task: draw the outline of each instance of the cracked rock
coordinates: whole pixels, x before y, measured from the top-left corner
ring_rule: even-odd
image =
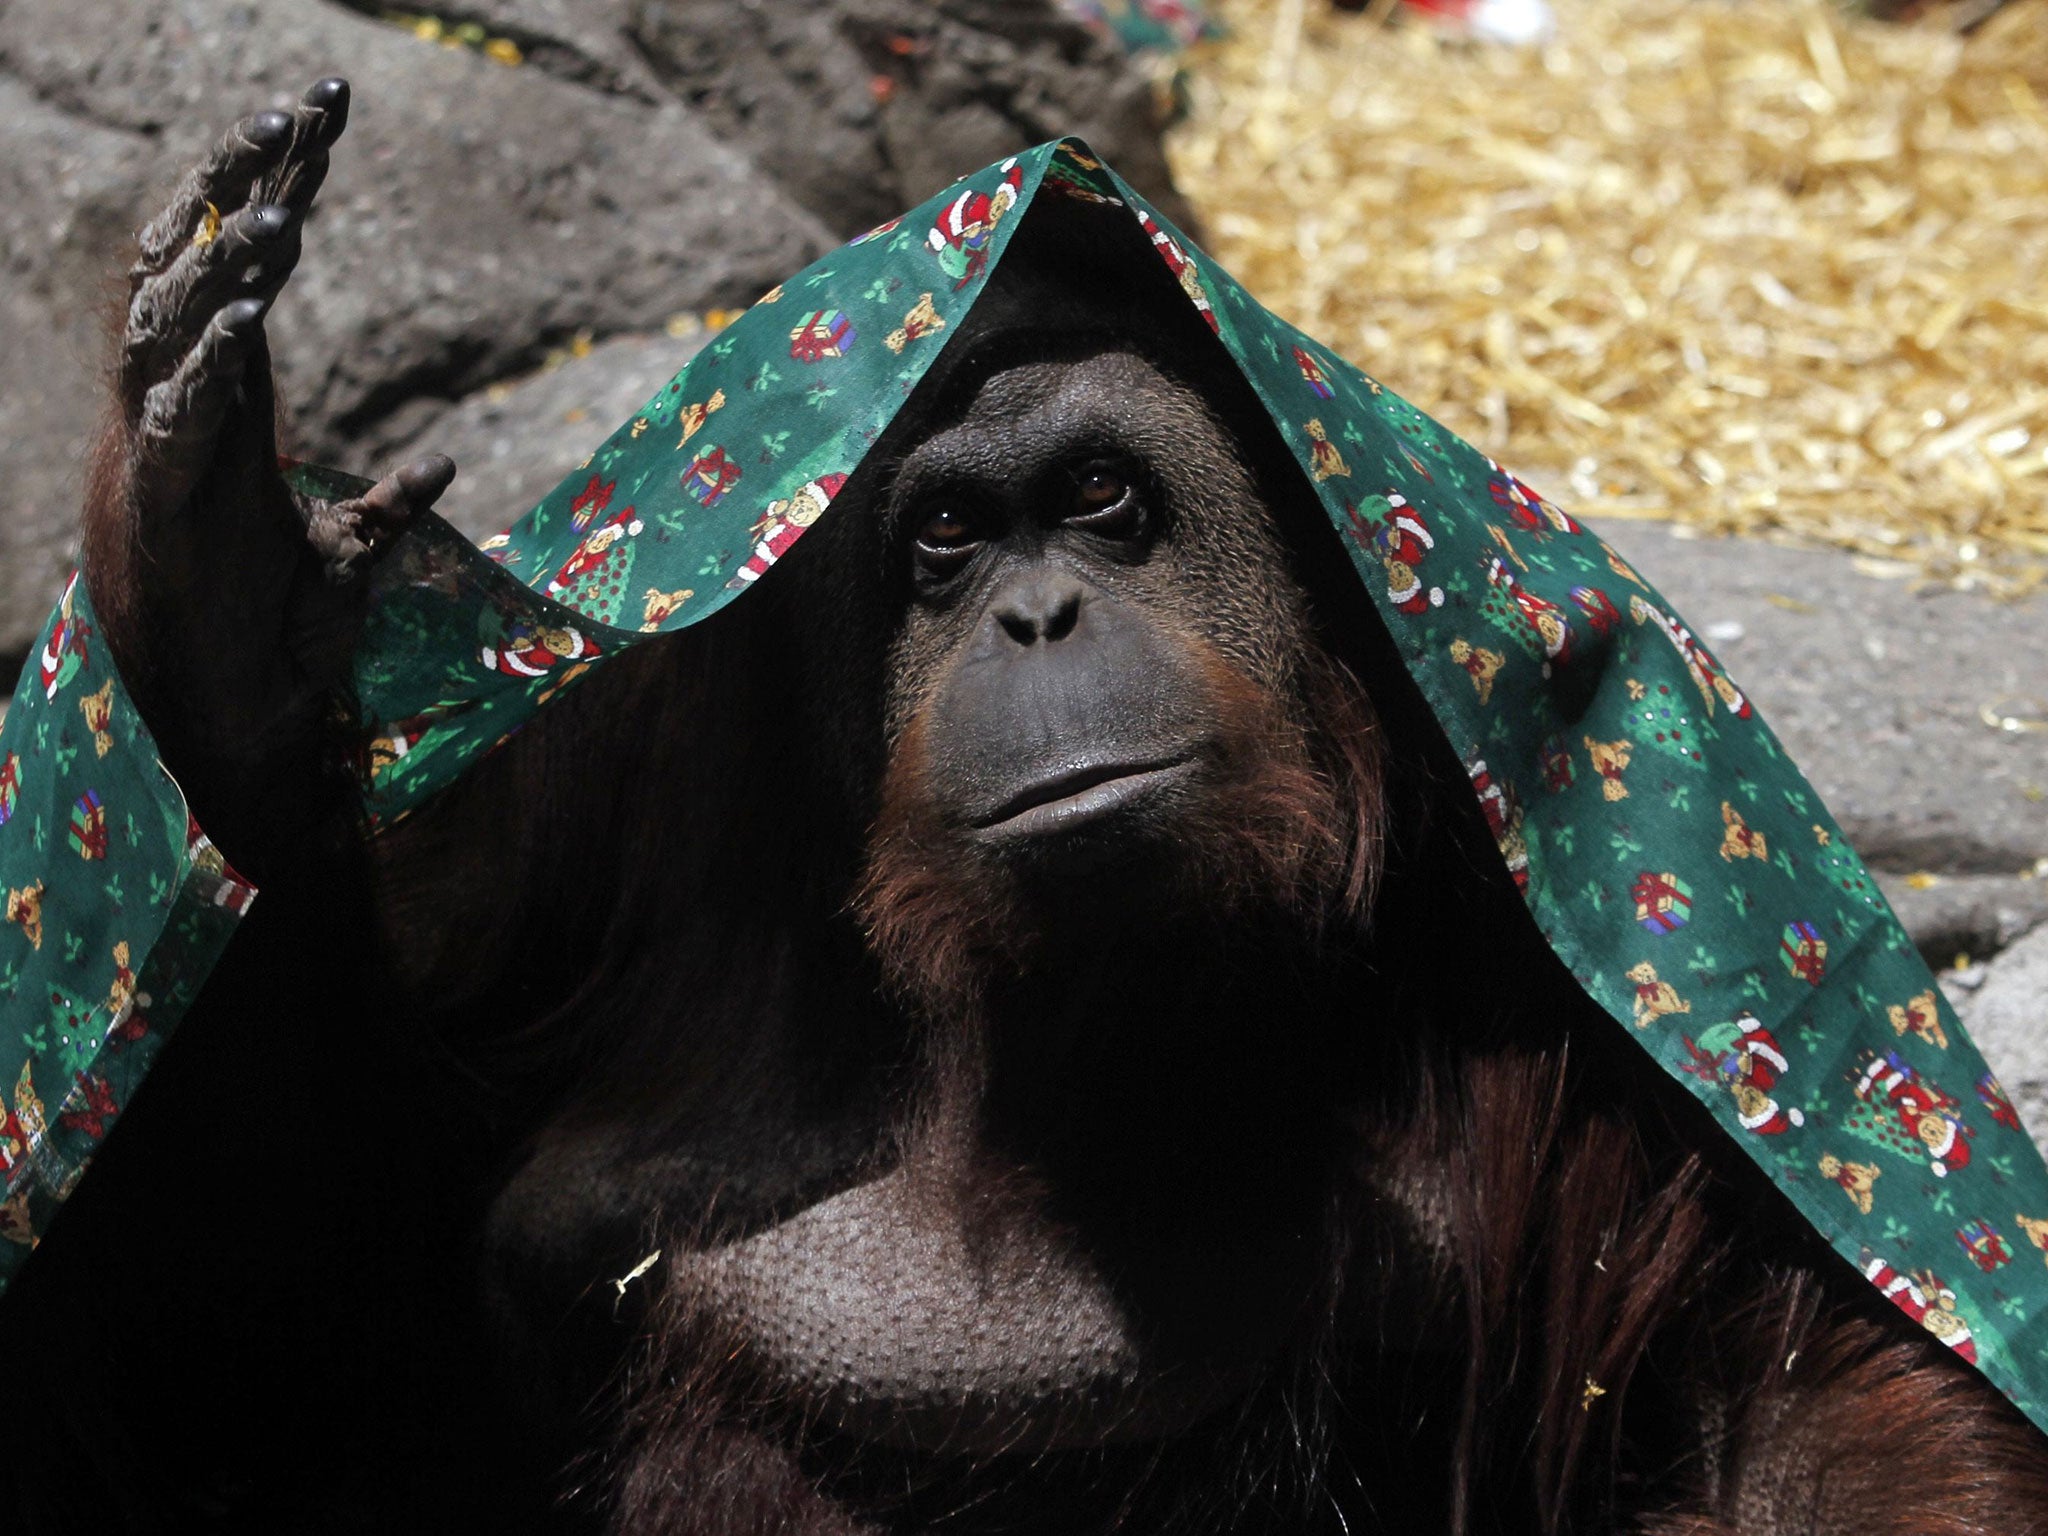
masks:
[[[80,434],[97,412],[97,296],[127,263],[127,238],[225,123],[240,113],[285,104],[320,75],[346,72],[359,82],[350,131],[307,230],[304,259],[270,326],[283,395],[296,413],[295,451],[363,473],[378,471],[359,443],[384,418],[415,400],[450,402],[533,367],[572,334],[657,331],[674,312],[740,305],[835,243],[827,226],[763,180],[742,152],[718,140],[679,102],[652,105],[529,69],[508,69],[470,50],[440,48],[321,0],[282,0],[259,8],[226,0],[101,0],[90,28],[59,0],[12,0],[0,13],[0,164],[12,184],[3,223],[11,335],[53,335],[49,347],[12,346],[0,361],[0,399],[26,420],[0,442],[0,525],[9,531],[0,652],[24,649],[45,616],[73,521]]]
[[[2048,925],[2033,931],[1985,968],[1975,990],[1951,988],[1949,994],[1970,1034],[1997,1075],[2037,1144],[2048,1152]]]
[[[388,468],[387,451],[430,435],[438,417],[467,435],[489,414],[491,386],[524,378],[573,336],[657,335],[674,314],[741,306],[825,249],[998,156],[1062,132],[1081,132],[1173,209],[1150,86],[1142,73],[1042,0],[465,0],[426,8],[514,43],[526,62],[510,69],[472,48],[435,46],[381,20],[367,0],[95,0],[88,26],[68,0],[0,2],[0,319],[14,344],[0,360],[0,657],[20,655],[39,628],[71,554],[81,453],[98,408],[103,314],[128,257],[128,237],[234,115],[288,104],[317,76],[343,72],[358,85],[350,132],[307,230],[304,260],[270,327],[283,396],[296,414],[292,451],[366,474]],[[472,450],[458,497],[485,522],[517,512],[538,469],[503,480],[504,505],[482,511],[503,433]]]
[[[1902,876],[1879,873],[1876,880],[1924,958],[1936,968],[1952,965],[1958,956],[1981,957],[2000,953],[2025,934],[2048,922],[2048,880],[2030,876]]]
[[[532,507],[641,404],[653,397],[708,339],[708,332],[683,339],[660,334],[620,336],[598,344],[587,354],[471,397],[437,417],[409,441],[393,445],[388,456],[395,463],[426,452],[444,452],[456,461],[459,475],[436,509],[469,536],[479,540],[503,529]]]
[[[0,320],[9,344],[0,358],[0,660],[24,652],[35,638],[75,555],[80,469],[102,402],[97,376],[105,361],[107,286],[118,274],[113,253],[128,232],[147,185],[135,162],[152,150],[147,138],[79,119],[40,99],[21,82],[0,73]]]

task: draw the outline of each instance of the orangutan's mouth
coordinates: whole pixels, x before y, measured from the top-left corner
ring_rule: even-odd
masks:
[[[1183,779],[1193,768],[1191,761],[1185,758],[1156,762],[1093,764],[1076,767],[1038,781],[1006,800],[975,826],[983,835],[999,838],[1033,837],[1073,830],[1127,807]]]

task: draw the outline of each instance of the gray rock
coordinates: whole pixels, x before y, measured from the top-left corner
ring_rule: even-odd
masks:
[[[37,99],[21,82],[0,74],[0,320],[9,344],[0,357],[0,658],[23,652],[39,630],[74,556],[81,466],[103,402],[96,376],[106,360],[108,288],[119,272],[113,253],[130,230],[153,148],[143,135],[74,118]]]
[[[828,246],[921,199],[957,175],[1039,139],[1079,131],[1181,217],[1165,168],[1152,90],[1143,72],[1040,0],[472,0],[455,13],[519,47],[525,65],[508,69],[469,47],[435,47],[380,19],[380,0],[94,0],[89,26],[67,0],[0,2],[0,317],[13,344],[0,359],[0,657],[20,654],[34,636],[70,554],[81,454],[98,402],[99,322],[126,258],[127,238],[232,116],[289,102],[312,78],[340,71],[358,83],[354,122],[307,235],[305,261],[271,327],[283,393],[296,415],[295,452],[372,474],[463,402],[449,430],[465,439],[487,411],[470,397],[529,372],[573,334],[655,333],[673,313],[741,305]],[[474,478],[456,491],[465,506],[492,486]]]
[[[412,453],[444,452],[456,460],[459,475],[436,509],[470,537],[480,539],[501,530],[529,510],[616,427],[656,393],[701,347],[708,336],[702,332],[682,340],[662,334],[621,336],[596,345],[587,356],[573,357],[525,378],[476,394],[434,419],[413,441],[393,448],[393,463]]]
[[[2048,879],[2025,876],[1966,875],[1933,877],[1934,884],[1911,883],[1898,874],[1878,872],[1877,882],[1924,957],[1937,968],[1953,965],[1957,956],[1980,957],[1997,954],[2048,919]]]
[[[530,66],[585,85],[651,102],[678,97],[843,239],[899,212],[964,173],[1042,139],[1073,132],[1087,139],[1175,219],[1192,227],[1191,213],[1172,186],[1160,144],[1161,99],[1148,70],[1089,32],[1049,0],[558,0],[471,0],[458,14],[519,48]],[[367,15],[384,12],[381,0],[340,0]]]
[[[2018,876],[2048,857],[2048,731],[2002,731],[1981,715],[2041,715],[2048,704],[2048,600],[2006,605],[1967,591],[1916,592],[1910,584],[1865,577],[1840,553],[1791,549],[1751,540],[1676,539],[1664,525],[1622,523],[1601,530],[1675,605],[1749,694],[1873,869]]]
[[[667,95],[631,37],[629,27],[633,7],[629,0],[477,0],[459,7],[420,6],[418,10],[455,14],[482,27],[489,36],[509,41],[519,49],[526,65],[579,84],[656,104]],[[379,18],[395,9],[379,0],[336,0],[341,4],[372,18]]]
[[[2005,1088],[2037,1143],[2048,1150],[2048,926],[2029,934],[1984,969],[1983,982],[1972,992],[1966,992],[1958,1009],[1969,1032]]]
[[[752,0],[624,0],[632,42],[669,87],[701,110],[716,132],[746,150],[819,217],[847,237],[899,212],[959,176],[1032,143],[1068,133],[1084,137],[1177,223],[1191,215],[1172,187],[1159,138],[1160,114],[1152,85],[1145,73],[1045,0]]]
[[[271,326],[283,393],[296,412],[298,452],[365,472],[376,467],[386,420],[408,406],[407,436],[425,412],[532,367],[571,334],[655,330],[674,312],[741,304],[833,244],[833,235],[674,101],[657,104],[441,47],[317,0],[277,0],[260,8],[227,0],[99,0],[89,28],[61,0],[15,0],[0,11],[2,163],[21,167],[19,206],[9,214],[9,292],[63,335],[102,306],[78,303],[123,266],[124,239],[229,118],[290,100],[315,77],[345,71],[361,81],[351,130],[309,227],[303,264]],[[53,502],[77,457],[77,439],[34,421],[0,445],[0,525],[27,530],[32,515],[15,490],[33,483]],[[86,360],[54,345],[39,353],[15,345],[0,360],[0,397],[47,389],[60,419],[91,394]],[[50,600],[39,571],[0,617],[0,647],[24,645]],[[40,553],[59,519],[46,512],[37,530],[10,535]],[[57,179],[36,174],[64,146],[77,168]]]

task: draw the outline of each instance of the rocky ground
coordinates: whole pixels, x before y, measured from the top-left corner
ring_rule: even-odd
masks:
[[[368,472],[412,449],[448,451],[463,468],[445,510],[472,534],[512,520],[688,358],[701,312],[742,304],[819,252],[993,157],[1062,131],[1081,132],[1148,190],[1167,191],[1149,86],[1122,60],[1034,0],[750,0],[739,28],[731,0],[464,0],[469,43],[438,47],[379,19],[371,0],[95,0],[89,26],[62,0],[0,0],[0,405],[0,680],[11,677],[70,561],[79,465],[98,405],[95,380],[126,237],[227,119],[289,99],[317,75],[342,71],[358,82],[357,115],[306,240],[307,257],[272,330],[305,455]],[[2048,716],[2048,597],[2018,606],[1865,577],[1841,554],[1680,539],[1658,524],[1618,524],[1602,530],[1668,594],[1741,680],[1845,825],[2035,1127],[2048,1127],[2048,730],[2019,728]]]
[[[1172,197],[1149,78],[1041,0],[460,0],[469,38],[436,45],[382,19],[378,0],[0,0],[0,330],[10,343],[0,354],[0,655],[22,652],[68,560],[80,458],[99,410],[98,376],[129,238],[227,122],[254,110],[287,105],[316,77],[341,72],[357,83],[353,122],[306,235],[307,257],[272,325],[274,352],[306,456],[368,468],[451,412],[482,409],[495,385],[521,376],[574,339],[659,332],[672,315],[743,305],[810,258],[1001,155],[1066,131],[1085,136],[1139,186]]]

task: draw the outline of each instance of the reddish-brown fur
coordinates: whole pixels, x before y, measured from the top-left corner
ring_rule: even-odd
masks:
[[[1223,657],[1205,646],[1201,669],[1224,746],[1215,785],[1177,825],[1179,900],[1208,923],[1225,924],[1252,908],[1279,911],[1310,930],[1354,929],[1366,920],[1381,865],[1383,748],[1368,699],[1348,671],[1316,650],[1304,660],[1300,700],[1276,699]],[[921,711],[910,718],[890,756],[864,876],[854,902],[870,940],[895,984],[935,1013],[971,1007],[989,965],[1028,969],[1039,936],[1012,883],[964,850],[935,807],[926,742],[930,719]]]

